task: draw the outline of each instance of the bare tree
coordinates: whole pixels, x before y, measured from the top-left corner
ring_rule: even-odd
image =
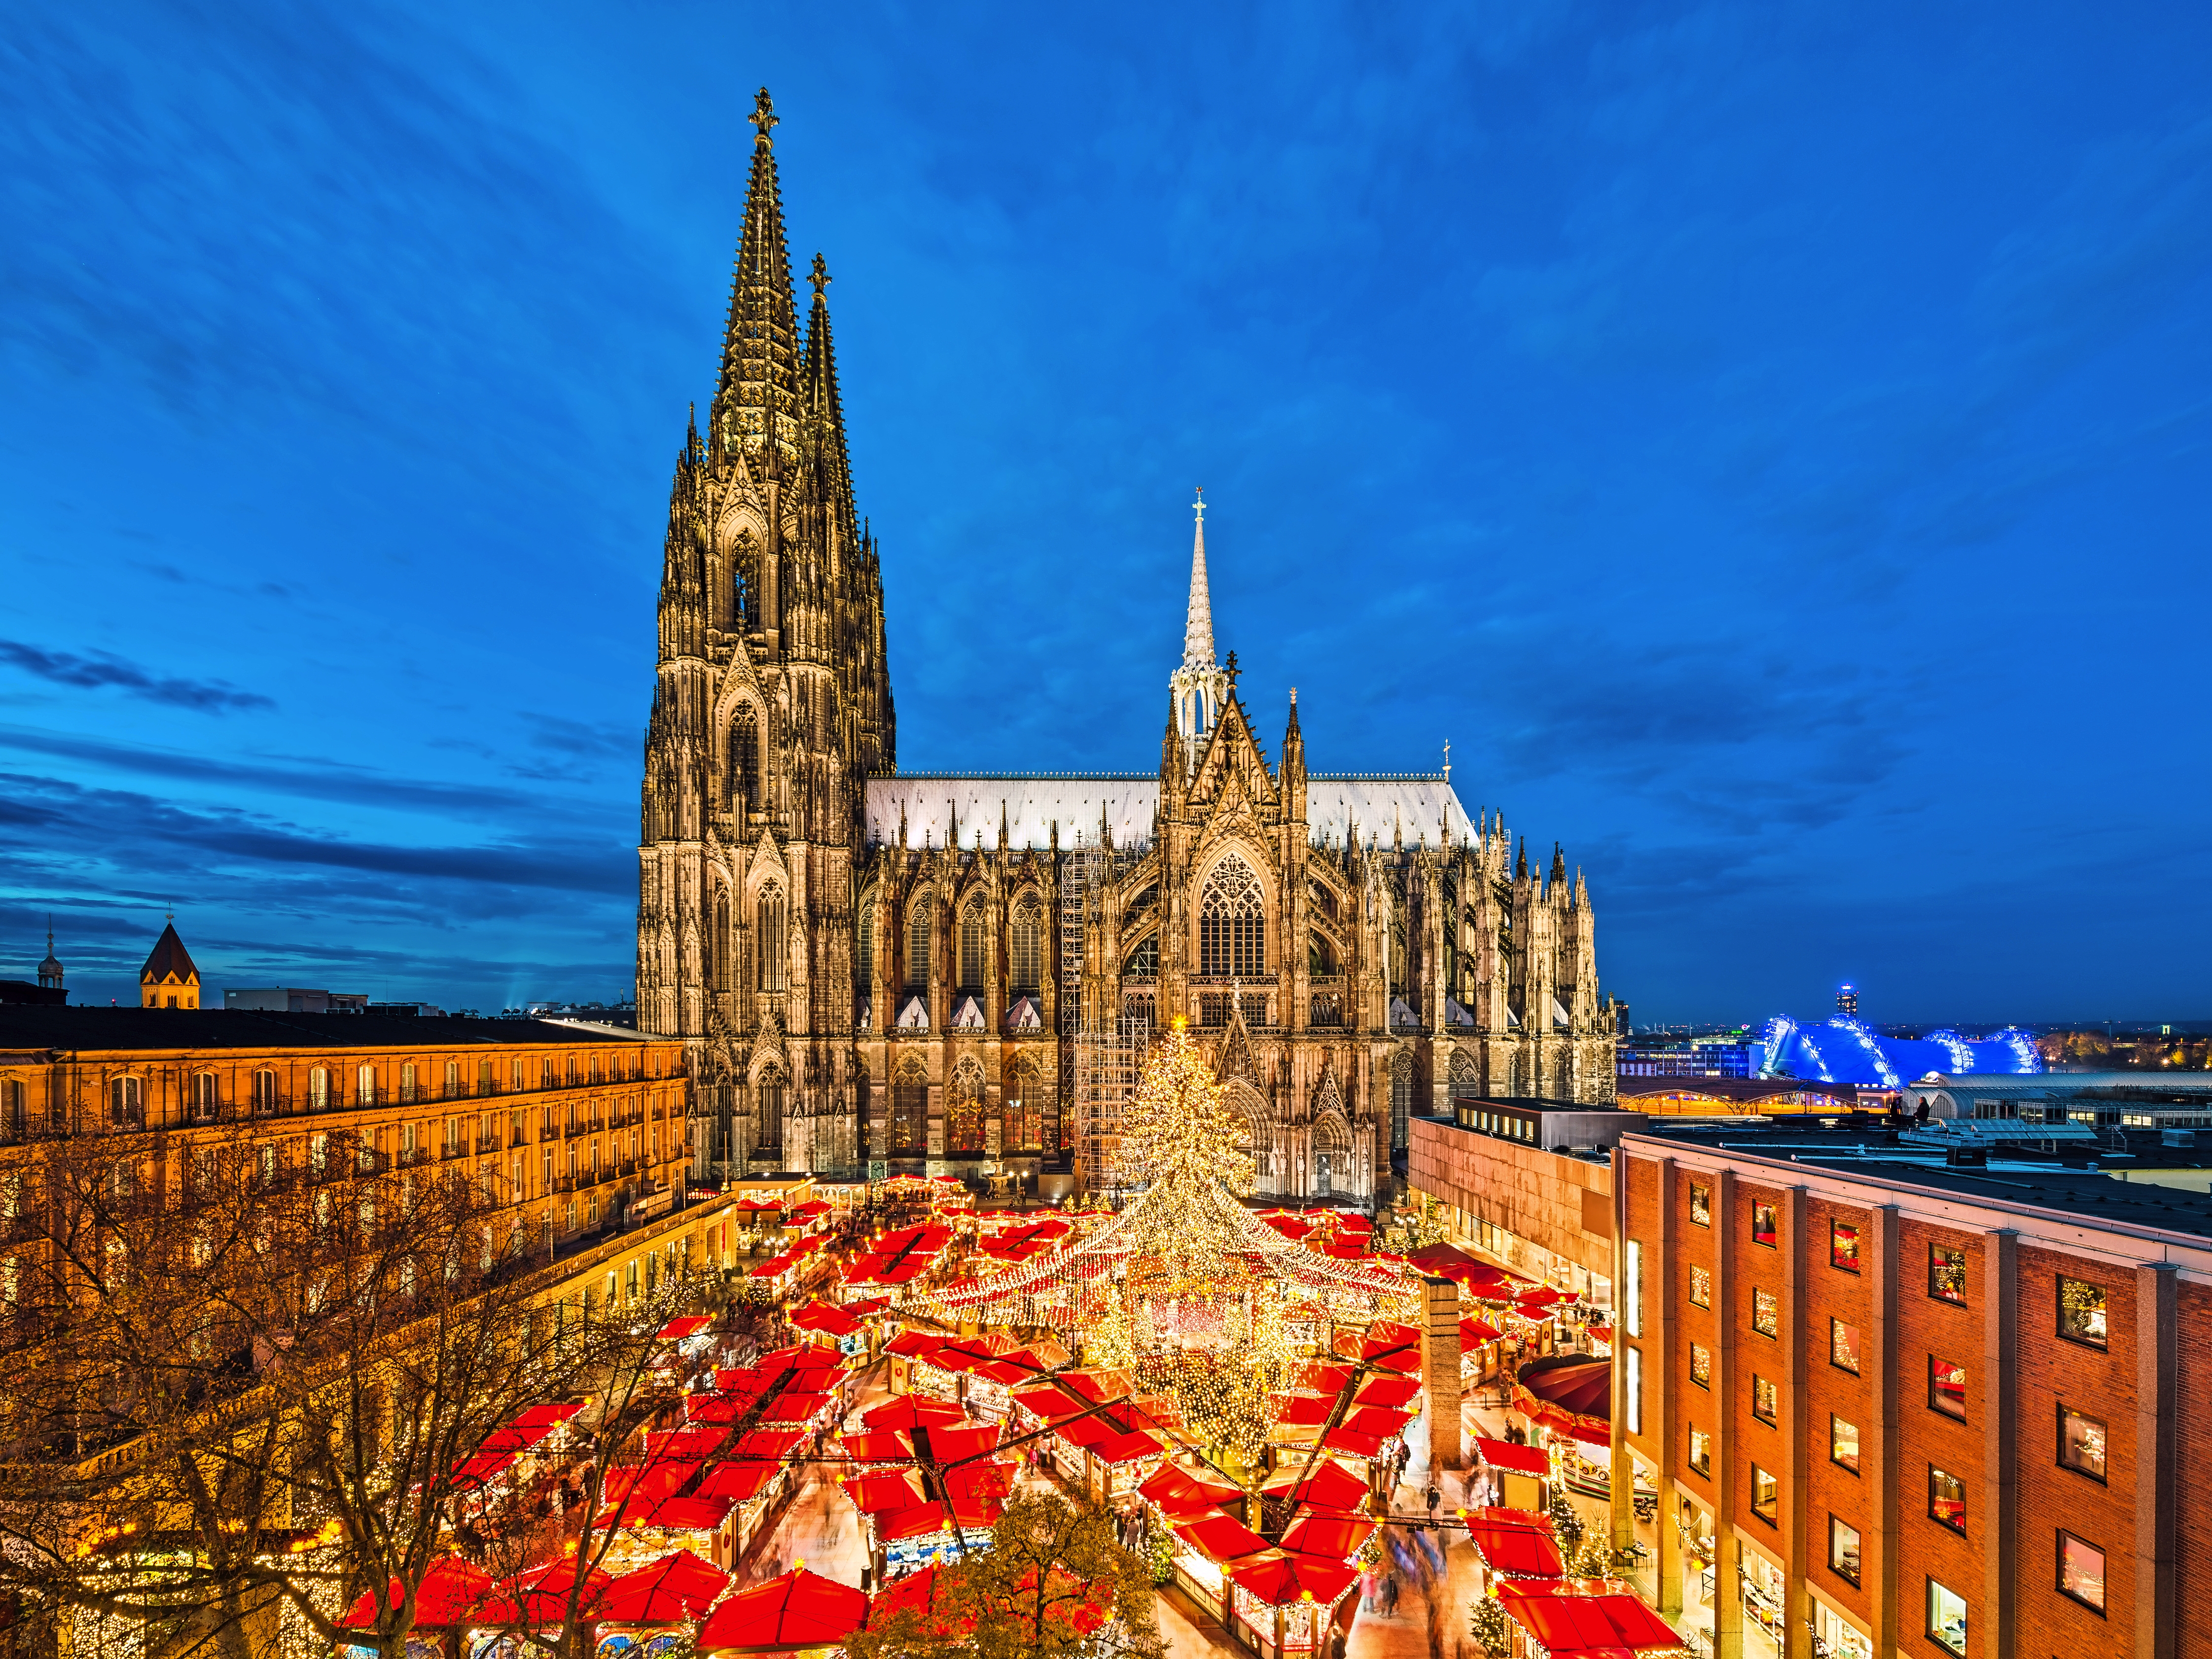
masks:
[[[647,1351],[661,1310],[595,1308],[530,1259],[505,1196],[454,1165],[391,1168],[352,1138],[319,1133],[289,1143],[253,1123],[171,1146],[158,1133],[61,1137],[36,1145],[15,1175],[34,1189],[38,1236],[21,1241],[7,1269],[19,1345],[0,1383],[0,1585],[68,1619],[78,1652],[95,1651],[103,1632],[128,1631],[143,1650],[243,1656],[275,1650],[283,1630],[328,1650],[347,1603],[368,1591],[374,1625],[343,1638],[382,1655],[403,1655],[424,1578],[441,1553],[470,1539],[472,1456],[521,1409],[574,1391]]]

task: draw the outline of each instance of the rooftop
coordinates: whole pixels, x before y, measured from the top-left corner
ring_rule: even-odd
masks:
[[[2046,1151],[2027,1144],[1989,1149],[1986,1165],[1951,1165],[1942,1148],[1914,1146],[1880,1115],[1834,1117],[1829,1128],[1815,1115],[1768,1121],[1655,1118],[1633,1138],[1693,1145],[1759,1158],[1826,1168],[1851,1178],[1919,1189],[1943,1196],[2212,1239],[2212,1155],[2157,1146],[2155,1135],[2131,1138],[2126,1146],[2066,1145]]]
[[[571,1024],[532,1019],[294,1013],[268,1011],[67,1007],[0,1005],[0,1050],[131,1051],[203,1049],[311,1048],[338,1050],[511,1047],[520,1045],[639,1042],[641,1034],[609,1026],[588,1032]]]

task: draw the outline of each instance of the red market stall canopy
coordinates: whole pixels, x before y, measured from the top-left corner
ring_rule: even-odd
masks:
[[[1367,1483],[1334,1459],[1316,1459],[1309,1475],[1296,1469],[1285,1469],[1261,1486],[1262,1496],[1284,1498],[1293,1504],[1348,1510],[1364,1504],[1369,1494]],[[1233,1489],[1228,1490],[1224,1498],[1237,1496]]]
[[[777,1466],[767,1462],[725,1461],[717,1464],[700,1484],[694,1495],[706,1499],[725,1499],[733,1504],[744,1504],[757,1495],[778,1474]]]
[[[852,1335],[863,1328],[863,1321],[847,1309],[817,1301],[791,1310],[787,1315],[787,1322],[798,1329],[839,1337]]]
[[[969,1532],[988,1532],[1003,1513],[1004,1503],[994,1498],[971,1498],[927,1504],[878,1517],[876,1522],[878,1538],[886,1542],[931,1535],[958,1528]]]
[[[1577,1292],[1561,1291],[1547,1287],[1540,1287],[1516,1296],[1516,1306],[1524,1316],[1539,1316],[1555,1306],[1571,1304],[1577,1299]]]
[[[678,1340],[696,1335],[708,1328],[712,1323],[711,1317],[704,1316],[686,1316],[671,1321],[660,1329],[659,1335],[662,1340]]]
[[[702,1654],[764,1654],[840,1645],[866,1622],[870,1598],[859,1589],[841,1584],[801,1568],[796,1569],[726,1599],[713,1609],[700,1630],[696,1645]]]
[[[609,1504],[629,1498],[640,1507],[655,1503],[678,1492],[702,1466],[696,1462],[662,1461],[647,1464],[617,1466],[607,1470],[602,1495]]]
[[[1538,1423],[1593,1444],[1610,1444],[1611,1362],[1607,1358],[1577,1354],[1540,1357],[1520,1367],[1514,1405]]]
[[[1325,1605],[1333,1604],[1358,1576],[1355,1569],[1344,1562],[1288,1552],[1272,1553],[1256,1561],[1238,1566],[1228,1574],[1232,1582],[1267,1605],[1280,1607],[1305,1600]]]
[[[493,1587],[489,1573],[459,1557],[446,1557],[432,1562],[418,1588],[415,1624],[419,1627],[447,1629],[466,1622],[490,1595]],[[373,1590],[362,1594],[339,1625],[348,1629],[374,1628],[378,1616]],[[404,1597],[404,1585],[396,1577],[389,1582],[386,1607],[398,1605]]]
[[[1340,1560],[1349,1559],[1376,1529],[1376,1523],[1359,1516],[1308,1510],[1294,1516],[1279,1540],[1281,1547],[1310,1555]]]
[[[511,1425],[518,1427],[548,1425],[564,1422],[583,1411],[583,1405],[580,1402],[549,1402],[529,1407],[511,1419]]]
[[[861,1421],[867,1430],[903,1430],[963,1423],[967,1416],[961,1407],[933,1401],[908,1395],[863,1413]]]
[[[1531,1581],[1501,1583],[1498,1598],[1505,1612],[1555,1659],[1572,1659],[1577,1656],[1612,1656],[1632,1652],[1644,1659],[1653,1654],[1687,1652],[1683,1638],[1634,1595],[1615,1590],[1592,1592],[1565,1581]]]
[[[842,1480],[842,1491],[861,1514],[890,1513],[914,1508],[930,1500],[918,1469],[908,1468],[870,1473]]]
[[[1206,1519],[1174,1527],[1175,1534],[1193,1548],[1216,1563],[1229,1562],[1267,1551],[1270,1547],[1267,1540],[1231,1516],[1218,1515]]]
[[[726,1587],[730,1575],[688,1551],[679,1550],[605,1583],[593,1613],[597,1620],[635,1624],[672,1624],[703,1616]]]
[[[1164,1464],[1136,1488],[1139,1494],[1152,1504],[1173,1522],[1203,1516],[1243,1496],[1239,1489],[1231,1485],[1206,1480],[1172,1464]],[[1358,1486],[1364,1497],[1364,1486]]]
[[[1474,1443],[1481,1460],[1489,1466],[1542,1479],[1548,1477],[1550,1471],[1548,1454],[1539,1448],[1507,1441],[1476,1437]]]
[[[572,1591],[576,1591],[574,1605],[580,1618],[596,1619],[608,1616],[600,1610],[600,1597],[615,1581],[596,1566],[580,1571],[580,1562],[572,1558],[533,1569],[501,1581],[484,1601],[469,1615],[471,1622],[491,1625],[521,1625],[536,1630],[562,1626],[569,1617]]]
[[[457,1491],[468,1491],[477,1489],[512,1465],[516,1460],[512,1453],[498,1453],[471,1457],[455,1465],[450,1482]]]
[[[647,1430],[644,1437],[647,1462],[701,1462],[714,1452],[728,1437],[729,1429],[721,1426],[696,1425],[676,1430]]]
[[[1361,1407],[1397,1407],[1406,1404],[1421,1393],[1422,1385],[1418,1379],[1405,1375],[1373,1376],[1361,1383],[1353,1398],[1353,1404]]]
[[[1537,1525],[1526,1512],[1486,1509],[1472,1511],[1467,1520],[1470,1538],[1486,1567],[1492,1572],[1511,1577],[1559,1579],[1565,1573],[1565,1559],[1549,1528]]]
[[[1460,1338],[1463,1346],[1498,1340],[1503,1334],[1495,1327],[1478,1316],[1464,1316],[1459,1322]]]
[[[1420,1335],[1409,1326],[1378,1319],[1365,1333],[1345,1332],[1337,1336],[1336,1351],[1340,1355],[1376,1368],[1410,1375],[1418,1374],[1420,1368]]]

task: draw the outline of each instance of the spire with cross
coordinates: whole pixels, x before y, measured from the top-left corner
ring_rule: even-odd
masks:
[[[1226,672],[1216,661],[1204,536],[1204,503],[1201,486],[1194,492],[1194,531],[1183,659],[1170,678],[1177,727],[1186,739],[1186,764],[1195,767],[1202,738],[1214,727],[1221,706],[1232,693],[1236,670],[1233,653]]]
[[[770,94],[763,86],[757,93],[755,110],[748,118],[757,128],[757,143],[764,145],[771,143],[771,130],[781,119],[774,112]]]

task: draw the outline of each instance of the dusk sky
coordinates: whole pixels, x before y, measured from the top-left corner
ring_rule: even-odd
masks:
[[[1216,635],[1274,753],[1293,684],[1316,771],[1433,771],[1448,738],[1459,794],[1587,873],[1604,983],[1642,1022],[1822,1014],[1844,978],[1875,1021],[2212,1017],[2205,672],[2212,480],[2212,6],[1854,4],[967,7],[16,3],[0,54],[0,977],[30,977],[49,911],[77,1000],[125,1000],[169,906],[210,988],[292,983],[481,1008],[630,990],[638,786],[668,484],[690,402],[711,397],[759,86],[769,87],[793,258],[825,253],[858,497],[883,545],[902,768],[1151,770],[1182,627],[1193,484],[1206,486]]]

